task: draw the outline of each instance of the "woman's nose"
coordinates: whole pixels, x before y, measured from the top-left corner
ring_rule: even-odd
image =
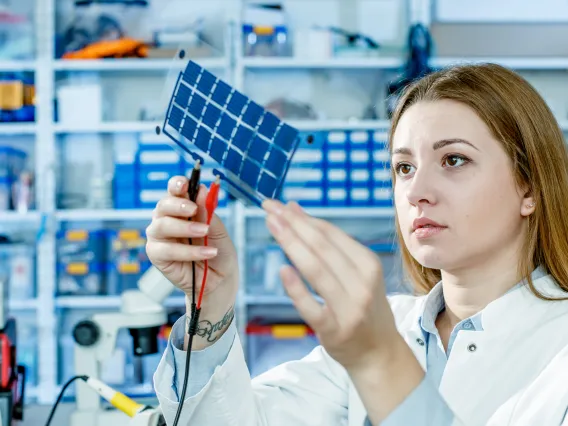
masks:
[[[426,169],[418,169],[408,183],[406,194],[406,196],[410,204],[417,206],[423,204],[433,204],[436,202],[435,191],[435,182],[432,176],[430,176]]]

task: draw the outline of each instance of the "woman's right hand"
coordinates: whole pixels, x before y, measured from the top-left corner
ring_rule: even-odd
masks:
[[[228,326],[232,319],[238,286],[239,275],[236,251],[225,227],[218,216],[214,215],[209,228],[205,225],[207,215],[205,204],[207,189],[202,184],[195,204],[188,199],[188,178],[179,176],[171,179],[168,185],[168,194],[161,199],[154,210],[152,222],[147,229],[147,254],[153,265],[160,270],[167,279],[186,294],[188,315],[190,311],[193,282],[192,275],[192,262],[196,262],[196,300],[200,290],[204,265],[203,260],[208,259],[208,272],[201,313],[198,334],[203,339],[196,339],[194,349],[202,349],[216,341]],[[208,234],[208,247],[203,247],[203,237]],[[190,237],[193,244],[189,245]]]

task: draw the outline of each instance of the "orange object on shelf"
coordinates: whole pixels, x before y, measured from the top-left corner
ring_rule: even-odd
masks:
[[[140,58],[147,57],[148,53],[148,44],[139,40],[128,38],[122,38],[117,40],[106,40],[93,43],[80,50],[72,52],[68,52],[63,55],[63,59],[83,59],[81,60],[108,58],[119,58],[136,57]]]

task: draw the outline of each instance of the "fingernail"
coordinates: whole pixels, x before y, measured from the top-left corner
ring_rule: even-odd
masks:
[[[266,211],[272,213],[279,215],[283,214],[283,207],[281,203],[275,200],[267,200],[263,203]]]
[[[185,185],[186,181],[182,179],[181,179],[176,182],[176,189],[179,191],[183,191],[183,189]]]
[[[213,257],[217,255],[218,253],[218,249],[214,247],[201,247],[200,250],[200,254],[205,257]]]
[[[284,225],[281,219],[278,217],[271,214],[267,216],[267,225],[269,229],[275,236],[280,234],[283,230],[284,229]]]
[[[203,236],[207,234],[209,227],[209,226],[203,223],[197,222],[191,222],[187,225],[189,226],[190,232],[194,233],[197,236]]]

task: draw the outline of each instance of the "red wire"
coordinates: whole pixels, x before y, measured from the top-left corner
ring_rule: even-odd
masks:
[[[218,197],[220,186],[219,178],[217,177],[216,181],[212,183],[210,188],[206,199],[207,221],[207,225],[210,225],[211,223],[214,212],[217,207],[218,203]],[[202,300],[206,283],[208,271],[208,260],[204,260],[204,271],[203,276],[202,283],[197,304],[195,309],[201,309]],[[204,238],[204,245],[208,247],[208,237],[207,234]]]

